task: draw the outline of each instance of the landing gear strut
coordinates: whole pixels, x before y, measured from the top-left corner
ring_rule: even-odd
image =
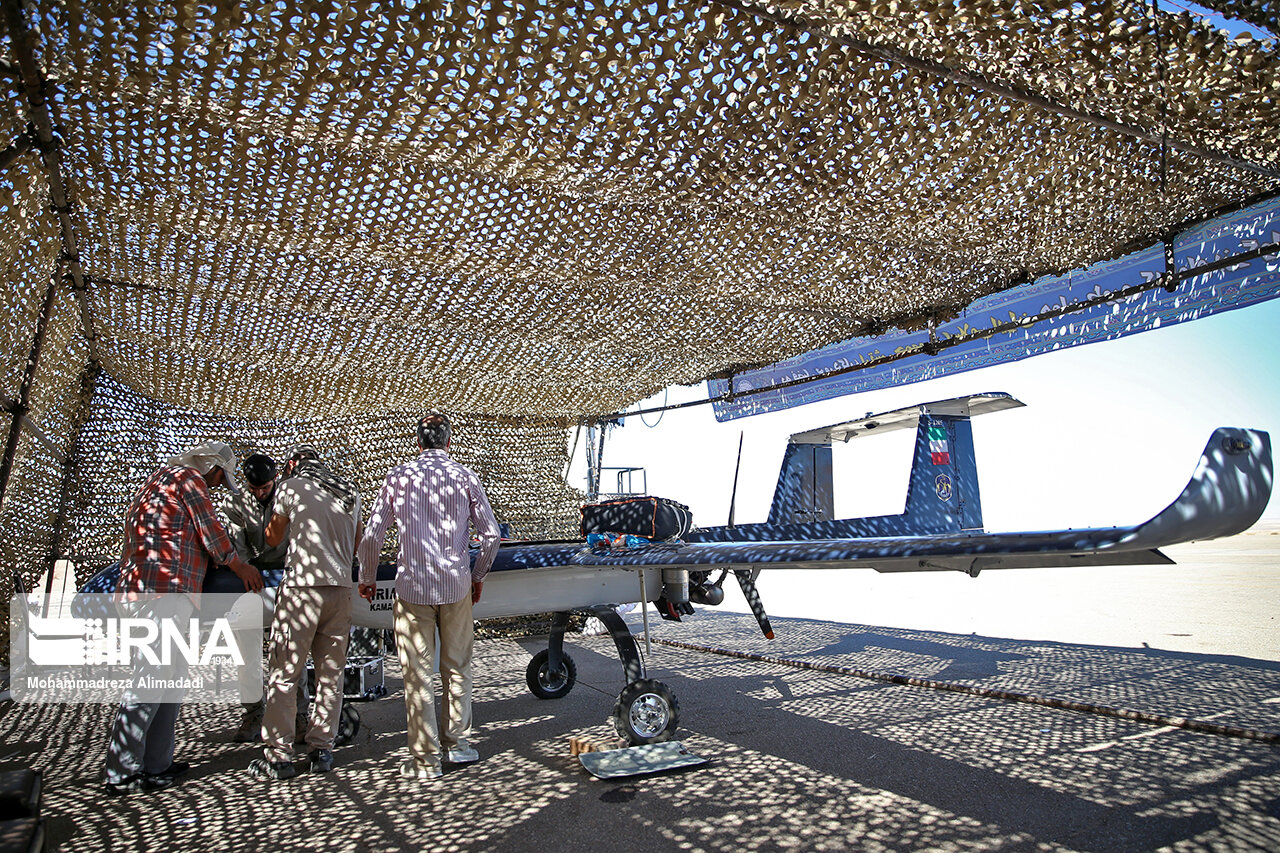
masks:
[[[646,677],[645,667],[634,639],[626,623],[612,607],[603,605],[590,608],[589,612],[603,623],[613,639],[624,670],[626,684],[619,695],[613,711],[612,719],[617,733],[633,745],[663,742],[671,739],[678,725],[678,704],[670,688],[661,682]],[[547,699],[561,698],[569,693],[576,681],[576,666],[563,649],[563,637],[569,621],[569,613],[561,612],[554,615],[547,649],[535,655],[526,669],[526,680],[531,692],[538,698]]]

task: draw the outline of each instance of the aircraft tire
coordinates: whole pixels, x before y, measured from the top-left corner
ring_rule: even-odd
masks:
[[[613,719],[616,731],[633,746],[668,741],[673,737],[678,724],[679,708],[677,700],[668,686],[661,682],[651,679],[640,679],[627,685],[620,694],[613,712]]]
[[[531,660],[526,670],[526,682],[532,694],[539,699],[555,699],[562,698],[570,692],[576,682],[576,665],[568,654],[561,652],[562,671],[555,673],[548,672],[549,651],[544,649],[536,654]]]

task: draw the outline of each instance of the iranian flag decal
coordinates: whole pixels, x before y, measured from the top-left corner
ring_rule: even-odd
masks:
[[[947,431],[945,426],[937,425],[930,425],[927,429],[927,434],[932,464],[937,465],[950,464],[949,445],[947,439]]]

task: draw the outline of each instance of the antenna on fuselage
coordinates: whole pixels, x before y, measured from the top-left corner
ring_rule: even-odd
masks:
[[[740,431],[740,439],[733,483],[731,494],[731,500],[728,515],[727,526],[731,528],[735,526],[735,515],[736,495],[743,443],[744,431]]]
[[[588,423],[586,441],[586,455],[588,490],[587,497],[589,502],[599,501],[600,496],[603,453],[608,422],[596,421]]]

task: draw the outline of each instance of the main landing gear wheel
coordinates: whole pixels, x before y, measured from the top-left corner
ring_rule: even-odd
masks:
[[[640,679],[627,685],[620,694],[613,713],[613,720],[617,732],[633,746],[668,741],[674,735],[678,722],[678,704],[671,690],[664,683],[650,679]]]
[[[576,665],[566,653],[560,653],[561,667],[558,671],[550,671],[548,666],[549,650],[542,650],[533,657],[526,670],[526,682],[532,694],[541,699],[558,699],[568,694],[576,682]]]

